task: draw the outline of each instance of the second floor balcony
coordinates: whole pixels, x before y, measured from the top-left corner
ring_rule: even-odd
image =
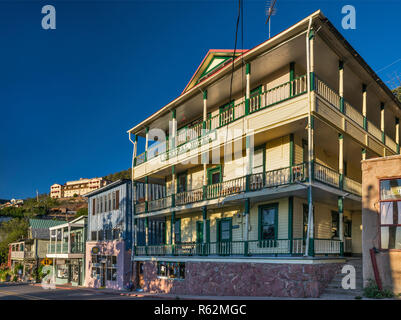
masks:
[[[47,251],[48,254],[81,254],[85,252],[85,243],[83,242],[71,242],[70,247],[69,249],[68,243],[57,243],[48,244]]]
[[[308,162],[273,170],[247,175],[221,182],[207,185],[199,188],[173,194],[156,200],[139,202],[135,206],[135,214],[140,215],[171,208],[181,208],[184,206],[196,204],[215,199],[224,198],[245,193],[250,197],[258,191],[268,191],[268,189],[296,184],[302,184],[309,180],[308,166]],[[362,188],[361,183],[341,174],[337,171],[318,162],[312,162],[312,181],[320,183],[336,189],[348,192],[357,196],[361,196]]]

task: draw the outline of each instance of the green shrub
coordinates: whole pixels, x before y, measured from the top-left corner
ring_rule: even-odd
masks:
[[[377,285],[375,281],[371,280],[369,280],[369,282],[367,286],[363,289],[364,296],[368,298],[380,299],[385,298],[390,298],[394,297],[394,295],[392,291],[388,289],[386,289],[380,290]]]
[[[18,280],[18,276],[16,275],[14,275],[12,279],[13,282],[17,282]]]

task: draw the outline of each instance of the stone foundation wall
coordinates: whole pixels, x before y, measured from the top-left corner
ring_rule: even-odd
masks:
[[[279,264],[239,262],[186,262],[185,279],[181,280],[164,279],[157,276],[157,261],[145,261],[143,266],[144,292],[158,293],[224,296],[262,296],[285,297],[319,297],[336,273],[340,271],[342,264],[338,263],[318,264]]]

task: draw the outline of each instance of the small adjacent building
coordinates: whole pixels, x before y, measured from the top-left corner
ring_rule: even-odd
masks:
[[[30,219],[29,222],[28,237],[17,242],[9,243],[9,255],[8,264],[11,269],[18,264],[23,264],[23,276],[28,280],[35,280],[35,272],[40,264],[44,264],[45,262],[47,251],[47,247],[50,237],[49,228],[52,227],[57,226],[64,223],[64,221],[44,219]]]
[[[363,201],[362,216],[363,230],[362,234],[363,264],[363,277],[365,286],[371,280],[381,283],[382,287],[390,289],[396,293],[401,293],[401,155],[397,155],[381,158],[376,158],[362,161],[362,197]]]
[[[87,216],[82,216],[73,220],[54,227],[49,228],[50,232],[50,242],[47,251],[47,258],[53,259],[53,279],[55,284],[66,284],[74,286],[83,286],[85,275],[85,245],[87,221]]]
[[[131,217],[132,199],[132,184],[130,180],[119,180],[104,187],[87,194],[88,200],[88,240],[86,244],[86,270],[85,285],[89,287],[104,287],[122,290],[126,284],[130,281],[132,274],[131,259],[132,237],[132,221]]]

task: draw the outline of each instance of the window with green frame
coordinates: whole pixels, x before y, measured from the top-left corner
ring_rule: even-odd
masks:
[[[231,242],[232,240],[232,218],[221,218],[223,219],[218,219],[217,224],[217,241],[220,242]]]
[[[307,236],[308,224],[308,222],[309,208],[307,203],[304,203],[303,206],[303,243],[305,246]],[[313,219],[315,222],[314,213],[314,206],[313,209]]]
[[[268,204],[259,206],[259,241],[270,240],[277,240],[278,236],[278,203]]]
[[[174,239],[176,244],[182,243],[181,242],[181,219],[179,218],[175,220],[174,227]]]
[[[222,182],[222,168],[220,164],[219,166],[212,168],[207,169],[208,185],[209,185]]]
[[[339,236],[339,227],[340,223],[339,214],[337,211],[331,211],[332,223],[332,238],[338,238]]]
[[[197,221],[196,224],[197,235],[196,240],[197,243],[203,243],[204,238],[203,237],[203,229],[204,221]],[[206,220],[206,242],[209,243],[210,241],[210,220]]]

